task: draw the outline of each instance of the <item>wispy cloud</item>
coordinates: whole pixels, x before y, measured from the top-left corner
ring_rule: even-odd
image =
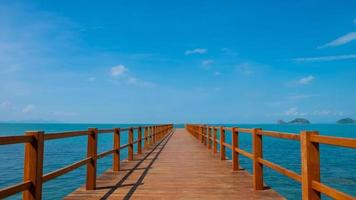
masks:
[[[309,99],[313,97],[317,97],[320,95],[314,94],[298,94],[296,95],[292,95],[288,97],[288,99],[293,100],[298,100]]]
[[[0,109],[5,109],[3,110],[8,109],[12,108],[12,103],[9,101],[4,101],[0,103]]]
[[[201,65],[203,69],[207,70],[211,69],[211,65],[215,62],[213,60],[209,59],[207,60],[203,60]]]
[[[352,59],[356,59],[356,54],[350,54],[348,55],[344,55],[330,56],[314,57],[310,57],[296,58],[292,59],[293,61],[298,62],[321,62],[330,61],[343,60]]]
[[[310,75],[306,77],[303,77],[300,79],[298,81],[299,84],[305,85],[310,83],[315,79],[314,76]]]
[[[111,76],[116,77],[124,75],[127,71],[128,73],[128,69],[123,65],[119,65],[112,67],[110,71]]]
[[[110,82],[117,84],[123,84],[141,87],[154,87],[155,85],[154,83],[147,81],[142,80],[128,73],[129,71],[129,69],[123,65],[121,64],[116,66],[115,66],[110,69],[110,75],[116,80],[111,80]]]
[[[307,115],[307,113],[298,111],[299,110],[295,107],[291,107],[293,108],[290,108],[284,112],[284,115],[289,116],[303,116]]]
[[[30,104],[29,104],[23,108],[22,111],[24,113],[30,113],[34,111],[35,107],[34,105]]]
[[[354,18],[353,23],[356,24],[356,19],[355,20]]]
[[[334,47],[346,44],[351,42],[355,40],[356,40],[356,32],[351,32],[349,33],[348,33],[330,42],[318,47],[319,49],[324,48],[330,47]]]
[[[254,73],[254,70],[253,72],[252,67],[250,63],[246,62],[245,62],[243,63],[242,63],[236,66],[236,69],[237,73],[247,76],[248,76]]]
[[[207,51],[207,49],[201,48],[195,48],[197,49],[189,50],[185,51],[186,56],[187,55],[196,54],[205,54]]]
[[[216,71],[212,74],[215,76],[220,76],[221,74],[221,72],[217,71]]]

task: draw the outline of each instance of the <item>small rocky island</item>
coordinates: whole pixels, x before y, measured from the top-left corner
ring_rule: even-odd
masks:
[[[278,120],[277,123],[280,124],[310,124],[310,121],[304,118],[297,118],[289,122],[286,122],[282,120]]]
[[[355,124],[356,122],[356,120],[355,120],[351,118],[344,118],[339,120],[335,123],[340,124]]]

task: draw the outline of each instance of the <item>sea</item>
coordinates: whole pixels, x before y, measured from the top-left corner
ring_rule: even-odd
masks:
[[[326,145],[320,145],[321,169],[321,182],[331,187],[335,188],[352,196],[356,196],[356,149],[345,148]],[[60,168],[69,165],[86,157],[86,149],[87,137],[83,136],[62,139],[46,141],[44,155],[44,174]],[[301,171],[300,146],[299,142],[282,139],[267,137],[263,137],[263,157],[268,160],[298,173]],[[285,124],[281,125],[277,124],[215,124],[213,125],[231,126],[245,128],[261,128],[267,130],[294,133],[299,133],[303,130],[317,130],[322,135],[341,137],[356,138],[356,124],[315,124],[299,125]],[[133,126],[142,126],[147,124],[92,124],[36,123],[0,123],[0,136],[17,135],[23,135],[25,131],[34,130],[41,130],[47,133],[76,130],[85,130],[89,128],[121,128]],[[13,145],[0,145],[0,189],[23,181],[24,144],[15,144]],[[86,167],[84,166],[71,172],[45,183],[43,187],[43,199],[53,200],[54,199],[61,199],[85,183]],[[264,183],[288,199],[295,200],[301,199],[301,184],[266,167],[264,167]],[[112,149],[113,145],[112,134],[100,134],[98,138],[98,153]],[[250,134],[241,133],[239,136],[239,147],[251,153],[251,148],[252,142]],[[112,166],[112,156],[108,156],[99,160],[97,174],[101,174]],[[240,158],[240,163],[242,167],[251,173],[252,171],[252,164],[251,160],[241,155]],[[127,134],[122,134],[121,143],[126,145],[127,141]],[[21,199],[22,195],[18,194],[12,196],[6,199]],[[231,143],[231,136],[230,132],[226,132],[226,141]],[[122,160],[127,157],[127,150],[122,150],[121,155]],[[177,124],[175,128],[183,128],[184,124]],[[231,151],[227,150],[227,156],[231,158]],[[323,195],[321,199],[330,199]],[[137,138],[137,132],[134,137]]]

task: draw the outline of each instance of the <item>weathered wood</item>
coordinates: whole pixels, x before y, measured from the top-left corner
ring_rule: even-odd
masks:
[[[148,142],[149,140],[148,136],[149,138],[148,133],[148,127],[145,127],[144,130],[144,149],[147,149],[149,144]]]
[[[310,137],[313,135],[319,135],[318,131],[302,131],[300,135],[301,137],[301,146],[302,178],[302,199],[305,200],[314,199],[312,200],[317,200],[321,198],[319,191],[314,190],[312,186],[312,182],[315,181],[320,182],[320,161],[319,148],[319,144],[310,141]]]
[[[222,143],[225,143],[225,131],[223,127],[220,127],[220,158],[221,160],[225,160],[226,158],[226,148],[224,144]]]
[[[90,160],[87,164],[86,183],[86,189],[89,190],[94,190],[96,187],[96,178],[97,162],[96,158],[97,154],[97,143],[98,129],[94,128],[91,128],[87,131],[89,132],[88,136],[87,149],[87,158],[90,158]]]
[[[138,163],[152,148],[143,151],[142,155],[135,155],[135,161],[122,161],[122,169],[120,172],[106,171],[102,176],[98,177],[98,190],[92,191],[87,191],[82,187],[63,199],[68,200],[89,199],[93,200],[100,199],[123,199],[128,196],[132,199],[168,199],[172,200],[179,199],[233,199],[244,200],[248,199],[261,200],[284,199],[283,197],[271,189],[260,191],[254,191],[252,188],[252,179],[246,170],[241,170],[234,172],[231,171],[231,162],[221,162],[218,154],[213,154],[197,141],[196,137],[192,136],[183,129],[177,129],[160,154],[158,154],[163,145],[159,145],[157,149],[143,161],[140,165],[133,169]],[[143,174],[147,167],[148,171],[140,185],[138,181]],[[157,158],[149,168],[149,164],[158,153]],[[123,181],[123,177],[128,174],[132,170],[134,171]],[[130,193],[135,184],[139,185]]]
[[[239,168],[239,156],[238,152],[235,151],[235,148],[238,148],[238,128],[232,128],[232,167],[234,171],[238,170]]]
[[[131,129],[133,128],[129,129],[128,134],[128,145],[129,143],[128,150],[128,160],[131,161],[133,160],[134,148],[134,146],[133,141],[134,143],[133,129]]]
[[[113,155],[113,170],[115,171],[119,171],[120,169],[120,128],[115,128],[114,130],[113,143],[114,141],[113,148],[115,151]]]
[[[217,138],[217,130],[214,126],[213,129],[213,152],[216,153],[217,153],[217,140],[216,142]]]
[[[253,181],[254,189],[257,190],[262,190],[264,189],[263,182],[263,166],[262,164],[258,162],[258,158],[262,158],[262,136],[257,133],[260,131],[262,131],[262,129],[255,128],[252,132],[253,142],[252,140],[253,146]]]
[[[141,154],[142,152],[142,129],[140,126],[138,129],[138,147],[137,148],[138,154]]]
[[[43,167],[44,145],[44,131],[30,131],[26,132],[26,136],[30,136],[35,139],[31,142],[25,144],[24,167],[24,182],[31,181],[31,187],[23,192],[23,200],[38,200],[42,199],[42,183]]]

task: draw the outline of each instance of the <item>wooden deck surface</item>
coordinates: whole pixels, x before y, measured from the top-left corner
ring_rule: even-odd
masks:
[[[254,191],[252,187],[252,177],[244,170],[233,172],[231,168],[231,162],[220,160],[218,154],[215,155],[199,142],[184,129],[177,129],[172,135],[164,140],[156,147],[151,147],[147,149],[140,155],[135,155],[134,161],[123,161],[120,172],[107,171],[97,179],[97,186],[96,190],[86,191],[84,185],[66,197],[67,200],[88,199],[191,199],[262,199],[266,200],[271,199],[285,199],[276,192],[270,189],[261,191]]]

